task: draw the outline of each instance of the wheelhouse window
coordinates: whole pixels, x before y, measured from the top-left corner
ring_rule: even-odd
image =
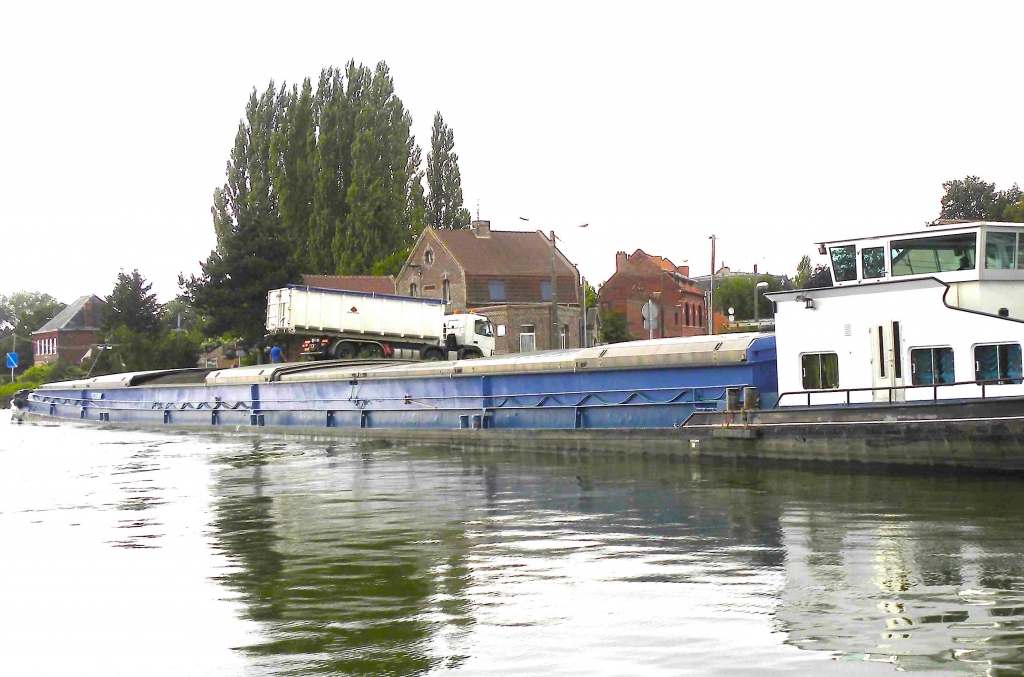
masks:
[[[921,385],[950,384],[955,382],[954,369],[954,354],[952,348],[948,347],[911,349],[912,385]]]
[[[976,232],[896,241],[890,242],[891,267],[893,277],[899,276],[970,270],[974,270],[976,266]]]
[[[989,231],[986,236],[986,260],[985,265],[986,269],[1014,269],[1017,246],[1016,241],[1016,234],[1011,232],[993,232]]]
[[[1018,234],[1017,241],[1016,264],[1017,270],[1024,269],[1024,233]]]
[[[505,280],[488,280],[488,290],[490,301],[502,301],[506,300]]]
[[[1022,383],[1022,353],[1020,344],[989,344],[991,345],[977,345],[974,350],[975,364],[975,377],[977,381],[1017,383]]]
[[[831,247],[830,251],[835,279],[837,282],[852,281],[857,279],[856,262],[856,254],[855,245],[846,245],[848,246]]]
[[[863,279],[869,279],[884,277],[885,273],[884,247],[871,247],[862,249],[862,263]]]
[[[835,389],[839,387],[838,370],[838,357],[836,353],[814,353],[803,355],[801,360],[802,364],[802,382],[804,390],[812,390]]]

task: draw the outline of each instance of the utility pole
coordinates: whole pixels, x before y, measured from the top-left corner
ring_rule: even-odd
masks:
[[[559,333],[558,322],[557,290],[556,269],[556,257],[555,234],[553,230],[550,233],[550,274],[551,300],[549,313],[550,315],[550,336],[549,347],[553,350],[559,348],[558,337]]]
[[[586,290],[587,290],[585,277],[581,276],[581,280],[582,284],[581,288],[582,294],[582,313],[583,317],[582,330],[582,347],[587,348],[587,317],[586,294]]]
[[[713,309],[714,303],[715,264],[715,253],[716,235],[710,235],[711,245],[711,270],[708,309],[707,307],[708,317],[708,331],[709,335],[714,334],[714,313]]]

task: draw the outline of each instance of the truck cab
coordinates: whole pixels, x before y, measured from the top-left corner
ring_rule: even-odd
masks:
[[[485,357],[492,355],[495,347],[493,325],[487,317],[472,313],[445,315],[442,341],[448,350],[457,350],[460,359],[466,358]]]

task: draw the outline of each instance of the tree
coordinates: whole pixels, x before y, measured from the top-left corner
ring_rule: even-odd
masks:
[[[252,90],[228,160],[225,185],[214,191],[212,212],[218,245],[202,265],[202,275],[178,278],[189,302],[204,319],[204,331],[211,336],[230,334],[253,346],[262,338],[266,291],[295,281],[299,273],[350,274],[396,272],[422,228],[425,210],[421,151],[410,131],[413,120],[396,93],[389,70],[382,61],[373,71],[350,60],[344,69],[330,67],[322,70],[315,91],[308,77],[300,86],[276,86],[272,80],[262,93]]]
[[[271,164],[273,138],[279,133],[285,96],[277,91],[272,81],[266,91],[259,97],[254,89],[246,109],[246,118],[240,122],[227,168],[227,180],[223,187],[215,191],[213,213],[218,245],[202,266],[202,275],[178,278],[189,304],[209,319],[206,329],[211,335],[233,332],[255,344],[264,334],[267,291],[285,285],[292,280],[299,265],[293,240],[297,227],[286,229],[280,214]]]
[[[734,311],[733,316],[739,320],[752,320],[754,316],[755,284],[764,282],[768,286],[762,290],[757,290],[756,295],[758,306],[758,317],[763,319],[773,317],[774,311],[771,301],[764,296],[766,292],[780,291],[784,288],[782,282],[777,278],[770,275],[764,275],[757,277],[746,275],[729,275],[717,282],[714,297],[716,309],[724,315],[729,315],[728,310],[731,306]]]
[[[603,311],[600,313],[601,325],[600,338],[601,342],[607,344],[632,341],[637,339],[629,333],[624,313],[612,311],[608,312]]]
[[[795,279],[794,281],[795,287],[799,289],[804,288],[812,273],[812,266],[810,257],[808,255],[804,255],[800,260],[797,267]]]
[[[0,295],[0,354],[13,350],[18,353],[19,371],[33,366],[33,350],[31,334],[43,326],[67,306],[46,293],[21,291],[13,293],[9,297]]]
[[[947,181],[942,184],[945,192],[941,200],[940,218],[946,219],[1002,221],[1007,220],[1014,220],[1017,214],[1016,205],[1024,199],[1024,194],[1016,184],[1004,191],[997,191],[994,183],[988,183],[975,176],[968,176],[964,179]]]
[[[806,284],[803,288],[808,289],[833,287],[833,281],[830,268],[827,266],[818,264],[814,269]]]
[[[302,267],[313,256],[310,247],[312,239],[315,192],[314,174],[316,167],[316,126],[311,81],[306,77],[300,90],[294,86],[291,91],[283,94],[278,126],[271,136],[270,160],[272,181],[278,197],[278,206],[282,224],[292,245],[292,255]]]
[[[364,274],[370,272],[375,262],[388,257],[410,245],[418,234],[417,224],[412,222],[412,201],[408,193],[411,183],[409,179],[410,159],[414,155],[415,143],[410,131],[413,119],[395,93],[393,80],[385,63],[380,61],[376,68],[356,119],[356,132],[352,148],[352,180],[346,196],[349,210],[344,233],[336,234],[333,243],[338,272],[346,274]]]
[[[147,282],[136,269],[130,275],[121,270],[119,274],[113,291],[106,298],[104,329],[123,327],[132,332],[149,335],[157,334],[160,324],[160,308],[155,294],[151,293],[152,284]]]
[[[463,195],[461,185],[461,176],[458,165],[458,157],[454,150],[454,133],[444,122],[441,113],[437,112],[434,117],[431,139],[431,150],[427,158],[426,178],[429,190],[425,219],[426,224],[438,229],[454,229],[466,226],[470,221],[470,212],[463,207]]]

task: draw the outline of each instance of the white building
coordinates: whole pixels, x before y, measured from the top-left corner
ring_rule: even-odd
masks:
[[[772,293],[778,308],[775,317],[781,405],[914,400],[1023,395],[1021,343],[1024,339],[1024,224],[978,222],[929,228],[925,231],[821,243],[818,251],[829,254],[835,287]]]

